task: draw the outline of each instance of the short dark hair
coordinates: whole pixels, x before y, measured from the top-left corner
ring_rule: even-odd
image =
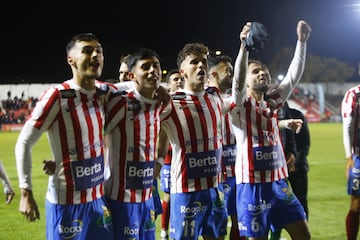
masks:
[[[226,55],[209,55],[208,59],[208,63],[209,69],[212,67],[217,65],[222,62],[226,63],[230,63],[231,65],[232,61],[231,57],[230,57]]]
[[[193,54],[197,55],[198,54],[205,54],[207,55],[209,51],[208,52],[208,47],[201,43],[187,43],[179,52],[177,58],[177,65],[179,69],[181,64],[188,55]]]
[[[170,76],[175,73],[179,73],[179,70],[177,69],[171,69],[167,74],[166,78],[166,82],[169,83],[170,79]]]
[[[262,62],[259,60],[253,59],[249,59],[248,61],[248,65],[252,64],[256,64],[262,67],[263,68],[268,70],[269,72],[269,69],[266,64]]]
[[[92,41],[98,41],[99,43],[99,38],[98,40],[97,36],[92,33],[82,33],[75,35],[68,43],[66,46],[66,53],[68,54],[70,51],[74,46],[76,42],[83,41],[87,42]]]
[[[130,54],[126,54],[128,55],[122,55],[120,58],[120,64],[123,63],[128,64],[128,61],[130,57]]]
[[[141,48],[136,51],[130,54],[127,64],[130,71],[132,70],[132,69],[136,64],[139,60],[153,58],[151,57],[156,57],[160,62],[160,58],[158,54],[153,50],[146,48]]]

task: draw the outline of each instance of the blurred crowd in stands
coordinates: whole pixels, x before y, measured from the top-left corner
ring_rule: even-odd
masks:
[[[289,100],[289,104],[303,112],[309,122],[340,122],[340,104],[343,94],[339,95],[331,95],[325,94],[325,105],[323,111],[320,111],[319,101],[315,91],[311,91],[304,87],[297,87],[291,95]],[[16,96],[12,97],[11,91],[7,91],[7,99],[1,99],[0,112],[0,131],[2,124],[23,124],[31,112],[38,100],[38,97],[25,97],[23,91],[20,97]]]
[[[340,96],[324,95],[324,100],[322,103],[320,102],[316,92],[310,90],[306,88],[297,87],[294,90],[289,99],[293,108],[300,110],[305,116],[309,122],[337,122],[341,121],[340,112],[340,103],[342,98],[341,94]]]
[[[27,118],[30,114],[35,105],[38,100],[38,98],[32,97],[27,98],[29,99],[24,99],[24,93],[22,93],[20,97],[16,96],[12,97],[11,95],[11,91],[7,91],[7,99],[3,100],[1,100],[0,113],[0,125],[3,124],[23,124]]]

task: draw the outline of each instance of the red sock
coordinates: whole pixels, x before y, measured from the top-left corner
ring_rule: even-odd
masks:
[[[168,230],[169,226],[170,210],[170,206],[169,202],[167,202],[163,201],[162,204],[163,212],[161,218],[161,229]]]
[[[359,213],[355,212],[354,212],[350,210],[347,215],[346,220],[346,227],[347,239],[350,240],[356,240],[358,232],[359,226]]]

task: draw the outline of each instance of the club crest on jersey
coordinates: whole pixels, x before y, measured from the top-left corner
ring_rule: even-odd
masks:
[[[61,98],[72,98],[76,97],[76,93],[75,89],[62,89],[64,90],[60,90]]]
[[[128,111],[140,111],[141,109],[141,105],[139,101],[137,100],[132,99],[128,100]]]
[[[218,89],[215,87],[207,87],[205,91],[209,94],[213,94],[218,92]]]
[[[101,228],[108,227],[112,225],[112,215],[110,209],[106,206],[102,205],[101,207],[103,211],[103,215],[98,217],[97,222],[96,220],[96,225]]]
[[[172,97],[173,100],[181,100],[186,98],[186,96],[185,92],[177,92],[173,94]]]
[[[106,94],[106,92],[107,94],[109,90],[109,86],[105,84],[100,84],[100,85],[96,87],[96,95],[97,97],[101,97],[101,96]]]

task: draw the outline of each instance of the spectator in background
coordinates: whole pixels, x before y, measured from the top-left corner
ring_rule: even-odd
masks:
[[[308,174],[309,168],[308,161],[307,157],[309,153],[311,144],[310,139],[310,131],[307,120],[302,112],[297,109],[289,108],[290,112],[291,118],[296,119],[300,119],[303,121],[302,126],[299,133],[295,133],[294,138],[295,136],[296,150],[296,155],[295,162],[293,167],[289,168],[289,180],[294,193],[297,197],[301,203],[308,218],[309,218],[308,202],[307,198],[308,190]]]
[[[303,207],[307,217],[309,216],[307,199],[308,187],[308,172],[309,168],[307,158],[310,148],[310,134],[308,125],[307,120],[302,112],[294,108],[290,108],[287,102],[285,102],[284,105],[279,112],[279,119],[302,119],[302,126],[299,132],[297,133],[292,130],[288,129],[281,129],[282,139],[289,173],[288,180],[293,192],[299,200]],[[271,231],[271,235],[270,240],[279,240],[281,235],[281,229],[277,231]]]
[[[2,161],[0,159],[0,179],[3,185],[4,189],[5,196],[5,200],[6,204],[10,204],[13,199],[15,195],[15,193],[10,181],[10,180],[7,173]]]
[[[347,237],[348,240],[356,240],[357,238],[359,228],[360,208],[360,189],[359,185],[360,179],[360,141],[359,137],[360,125],[360,85],[351,88],[346,91],[341,104],[341,112],[343,128],[343,141],[345,152],[345,156],[347,160],[346,168],[347,186],[347,193],[350,197],[350,205],[345,221]],[[358,73],[360,77],[360,63],[359,61],[358,69]]]

